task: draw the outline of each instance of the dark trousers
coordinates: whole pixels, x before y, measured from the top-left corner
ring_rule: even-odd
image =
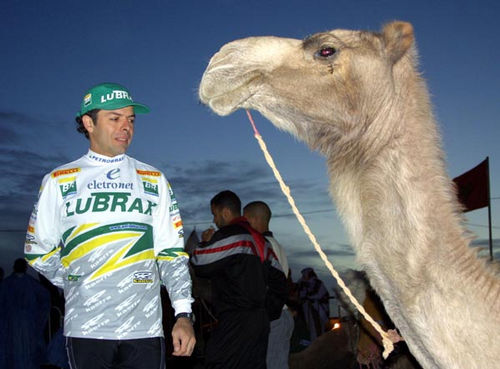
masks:
[[[66,342],[66,348],[71,369],[165,369],[165,350],[164,339],[160,337],[139,339],[121,340],[107,340],[67,337]]]
[[[218,324],[212,333],[207,343],[205,361],[205,369],[266,369],[266,356],[269,332],[270,328],[267,312],[263,310],[227,312],[220,315]]]

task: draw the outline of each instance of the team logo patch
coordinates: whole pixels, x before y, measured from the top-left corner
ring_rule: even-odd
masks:
[[[72,181],[74,182],[64,183],[62,183],[59,185],[61,192],[63,198],[64,198],[69,195],[76,194],[77,190],[76,181]]]
[[[145,180],[143,177],[143,182],[144,192],[151,195],[158,196],[158,184],[152,183],[151,181]]]
[[[85,107],[89,106],[92,102],[92,94],[90,93],[86,95],[85,94],[84,101],[84,105]]]
[[[112,180],[116,179],[120,177],[120,168],[116,168],[107,172],[106,177],[111,180]]]
[[[146,272],[148,271],[144,272],[138,272],[134,273],[133,279],[133,283],[143,284],[144,283],[153,283],[153,273],[151,272]]]

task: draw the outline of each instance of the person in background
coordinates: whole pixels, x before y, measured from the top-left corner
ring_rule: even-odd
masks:
[[[284,369],[289,367],[288,363],[290,347],[290,341],[294,327],[294,318],[285,303],[279,318],[270,322],[270,330],[266,362],[267,364],[267,369]],[[252,227],[258,231],[269,241],[287,279],[289,276],[289,268],[286,254],[283,248],[274,237],[273,233],[270,231],[269,226],[272,214],[268,205],[262,201],[255,201],[246,205],[243,210],[243,215],[248,221]]]
[[[191,319],[191,281],[188,268],[188,256],[183,249],[183,230],[177,202],[169,183],[162,172],[125,154],[134,136],[136,114],[150,112],[147,106],[134,102],[130,93],[124,86],[113,83],[102,83],[91,88],[84,95],[76,118],[77,130],[89,140],[90,146],[88,153],[76,160],[58,167],[44,177],[29,223],[25,246],[25,256],[30,265],[54,284],[64,289],[65,299],[64,332],[71,369],[104,368],[164,368],[165,351],[160,294],[160,283],[166,284],[177,319],[172,331],[174,346],[173,355],[187,356],[192,353],[195,343]]]
[[[214,222],[218,228],[217,232],[211,228],[203,232],[201,244],[194,250],[191,262],[197,276],[210,279],[212,284],[212,302],[218,322],[207,343],[205,359],[206,369],[224,368],[241,369],[266,369],[266,358],[269,330],[269,321],[279,317],[286,298],[286,286],[284,273],[268,242],[259,232],[252,228],[246,219],[241,216],[241,201],[233,191],[222,191],[212,198],[210,206]]]
[[[325,332],[327,323],[329,318],[329,293],[321,280],[319,280],[313,269],[308,267],[301,270],[302,276],[298,282],[298,286],[299,298],[301,302],[304,316],[310,332],[311,342]]]
[[[0,368],[27,369],[38,369],[45,362],[46,348],[44,336],[44,330],[48,319],[50,307],[50,296],[48,291],[34,278],[27,274],[27,262],[21,258],[14,261],[12,274],[3,280],[0,289]]]

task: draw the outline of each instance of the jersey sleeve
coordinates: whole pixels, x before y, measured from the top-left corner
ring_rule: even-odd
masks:
[[[39,192],[38,199],[34,206],[29,222],[24,249],[25,257],[29,263],[35,270],[43,275],[55,285],[59,287],[63,287],[63,274],[64,270],[60,260],[61,246],[60,248],[61,230],[60,221],[61,217],[60,213],[62,198],[58,191],[57,184],[51,177],[51,174],[47,174],[44,178]]]
[[[182,222],[179,211],[177,202],[171,186],[162,174],[159,180],[159,202],[153,222],[154,242],[154,248],[161,278],[167,289],[171,302],[176,314],[183,312],[191,312],[191,304],[193,301],[191,294],[192,284],[188,266],[189,256],[184,250],[184,239]]]

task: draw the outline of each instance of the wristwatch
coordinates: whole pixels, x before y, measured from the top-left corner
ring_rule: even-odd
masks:
[[[194,323],[194,315],[193,313],[183,312],[176,315],[175,314],[175,319],[177,322],[178,318],[188,318],[191,323]]]

